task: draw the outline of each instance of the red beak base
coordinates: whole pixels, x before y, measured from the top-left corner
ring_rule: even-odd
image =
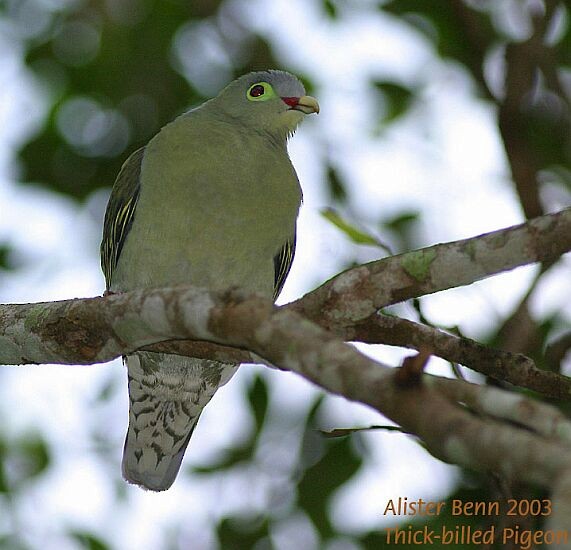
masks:
[[[294,108],[298,105],[299,101],[299,98],[297,97],[282,97],[281,99],[289,106],[292,108]]]

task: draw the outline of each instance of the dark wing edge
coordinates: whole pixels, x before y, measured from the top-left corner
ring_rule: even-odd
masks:
[[[110,289],[113,272],[117,265],[125,241],[133,222],[140,191],[140,171],[145,150],[143,146],[130,155],[121,168],[113,187],[104,218],[103,235],[100,249],[101,259],[101,265],[106,281],[106,290]]]
[[[294,233],[293,237],[286,242],[274,257],[274,290],[273,297],[274,301],[278,298],[292,265],[295,252],[296,242],[296,234]]]

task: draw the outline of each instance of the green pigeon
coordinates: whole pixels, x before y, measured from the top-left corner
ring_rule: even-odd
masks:
[[[214,98],[183,114],[161,129],[146,146],[135,151],[122,166],[114,185],[106,211],[101,247],[102,265],[108,293],[190,284],[215,290],[236,286],[277,299],[291,266],[296,240],[296,223],[302,195],[297,176],[287,152],[287,141],[305,115],[320,112],[317,100],[305,94],[304,85],[294,76],[284,71],[268,70],[245,75],[232,82]],[[122,471],[126,481],[154,491],[166,490],[171,486],[180,468],[184,453],[201,412],[219,387],[228,381],[240,365],[163,353],[137,352],[124,357],[128,370],[129,422],[123,454]]]

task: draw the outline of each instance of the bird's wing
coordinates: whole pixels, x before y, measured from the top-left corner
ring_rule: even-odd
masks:
[[[130,155],[123,165],[114,184],[105,215],[103,233],[103,238],[101,244],[101,265],[105,276],[107,290],[111,285],[111,280],[125,241],[133,222],[140,191],[140,172],[145,149],[142,147]]]
[[[273,297],[275,302],[280,293],[291,268],[294,256],[296,243],[296,234],[294,233],[293,237],[286,242],[274,257],[274,293]]]

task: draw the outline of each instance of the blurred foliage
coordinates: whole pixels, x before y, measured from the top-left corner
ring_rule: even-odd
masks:
[[[356,449],[355,441],[345,437],[327,440],[322,436],[319,428],[324,420],[324,395],[315,399],[304,416],[288,419],[287,424],[303,428],[299,450],[288,449],[294,456],[286,470],[280,465],[278,478],[287,479],[286,485],[276,489],[273,499],[279,504],[273,509],[270,505],[265,517],[246,513],[239,517],[223,518],[218,526],[218,535],[223,548],[252,548],[254,542],[270,535],[276,525],[288,519],[295,522],[302,510],[315,529],[317,538],[323,543],[336,538],[339,534],[332,522],[329,513],[336,492],[357,474],[363,462],[363,456]],[[252,381],[248,395],[254,423],[250,437],[246,444],[240,443],[226,451],[225,456],[219,464],[193,468],[193,473],[208,476],[217,476],[222,471],[239,470],[250,464],[262,479],[267,475],[277,475],[278,471],[268,471],[264,463],[264,453],[263,442],[269,439],[279,438],[280,431],[286,431],[286,426],[271,418],[282,418],[287,412],[274,405],[269,407],[267,382],[264,377],[256,376]],[[279,502],[289,502],[285,509]]]
[[[350,438],[342,438],[337,441],[331,441],[324,445],[324,453],[322,457],[304,472],[297,485],[299,506],[307,513],[323,540],[331,538],[337,533],[332,524],[329,515],[329,508],[333,495],[344,483],[348,482],[357,472],[362,463],[362,458],[356,455],[352,448]],[[314,434],[310,434],[310,438],[315,438]]]
[[[397,244],[396,251],[407,251],[415,248],[415,244],[417,240],[417,235],[418,223],[421,217],[421,212],[410,210],[400,212],[397,215],[381,221],[380,227],[383,233],[387,232],[396,240]]]
[[[321,215],[344,233],[350,240],[356,244],[378,246],[382,246],[376,238],[363,230],[356,227],[346,220],[342,218],[340,214],[335,210],[331,208],[326,208],[321,211]]]
[[[498,125],[523,210],[530,217],[543,213],[539,173],[543,170],[558,172],[571,164],[571,96],[565,74],[571,67],[571,32],[569,3],[558,0],[545,0],[542,5],[533,6],[525,3],[453,0],[438,3],[438,8],[432,3],[419,0],[391,0],[380,3],[380,10],[405,20],[432,42],[440,55],[461,65],[472,77],[481,95],[499,106]],[[503,63],[491,61],[496,51],[503,53]],[[564,184],[571,190],[571,179],[566,176]]]
[[[271,548],[271,544],[269,540],[269,522],[261,518],[238,517],[236,518],[225,518],[217,527],[219,542],[221,548],[232,550],[246,550],[254,548],[258,545],[267,548]]]
[[[345,204],[347,200],[348,196],[345,184],[341,176],[336,168],[329,163],[326,167],[326,182],[328,186],[329,194],[331,202]]]
[[[464,2],[453,0],[439,2],[437,10],[434,4],[420,0],[394,0],[380,5],[384,12],[393,14],[402,18],[432,41],[441,57],[454,59],[466,67],[474,74],[479,74],[482,70],[483,57],[486,53],[486,49],[479,49],[466,35],[467,31],[476,34],[479,44],[491,45],[497,38],[497,34],[494,29],[488,13],[483,10],[471,9],[467,6],[476,6],[478,3]],[[482,6],[491,4],[491,2],[480,2]]]
[[[50,451],[47,443],[40,434],[26,434],[20,438],[12,440],[0,438],[0,493],[9,494],[46,472],[50,464]]]
[[[383,125],[389,124],[394,122],[400,117],[407,113],[412,103],[414,96],[413,91],[402,85],[392,82],[385,82],[377,81],[373,83],[374,88],[380,93],[383,98],[385,104],[384,109],[384,115],[382,121]]]
[[[322,0],[323,9],[326,15],[333,20],[337,18],[338,14],[338,10],[335,2],[331,0]]]
[[[0,245],[0,270],[9,270],[13,268],[11,258],[11,254],[12,248],[6,243]]]
[[[110,548],[108,544],[103,541],[99,536],[91,534],[86,532],[80,531],[73,531],[70,533],[72,538],[76,540],[80,545],[80,547],[86,550],[107,550]]]
[[[24,45],[26,65],[46,98],[46,115],[38,130],[20,150],[21,180],[82,201],[100,188],[110,188],[123,161],[169,120],[213,94],[234,77],[250,70],[287,66],[272,37],[261,36],[239,16],[239,3],[229,0],[0,0],[0,20],[14,41]],[[551,208],[549,186],[571,189],[571,140],[568,77],[571,66],[571,18],[568,1],[545,0],[542,10],[532,12],[532,3],[467,0],[379,0],[360,7],[392,17],[427,40],[441,59],[462,68],[471,78],[478,96],[497,108],[498,126],[524,213]],[[311,525],[318,548],[342,539],[356,549],[384,548],[387,534],[379,530],[357,535],[344,533],[331,517],[331,506],[339,489],[356,478],[367,456],[363,435],[349,428],[347,438],[326,438],[319,432],[326,423],[324,397],[316,398],[304,415],[278,408],[270,397],[265,377],[255,377],[247,394],[254,426],[248,437],[226,450],[217,462],[190,469],[191,475],[211,480],[255,471],[257,482],[271,485],[268,509],[249,511],[212,521],[220,549],[276,548],[275,533],[288,520],[296,526],[301,517]],[[19,499],[26,488],[40,482],[52,463],[49,443],[36,434],[12,440],[0,432],[0,529],[15,523]],[[538,361],[560,323],[556,315],[540,321],[529,317],[525,298],[515,314],[490,329],[489,343],[529,354]],[[323,214],[355,244],[384,246],[351,215],[351,186],[333,158],[325,164],[325,184],[332,207]],[[404,121],[423,100],[423,85],[384,78],[370,77],[370,91],[379,102],[377,128],[387,129]],[[402,251],[417,246],[421,212],[405,210],[377,223],[376,228]],[[505,497],[486,478],[466,473],[449,500],[486,501]],[[290,461],[271,468],[264,461],[264,445],[289,437],[296,427],[300,433],[298,445],[287,444]],[[340,0],[315,0],[324,21],[333,25],[351,14],[351,3]],[[107,549],[106,534],[69,528],[69,536],[80,548]],[[481,525],[480,518],[453,518],[443,514],[429,521],[429,525]],[[14,269],[11,245],[0,242],[0,270]],[[27,548],[16,535],[0,532],[0,548]],[[309,92],[318,95],[312,73],[300,76]],[[117,503],[126,504],[124,483],[119,484]],[[107,386],[96,399],[106,401],[114,390]],[[97,445],[108,435],[95,434]],[[302,540],[300,548],[311,547]]]
[[[267,42],[246,29],[228,13],[220,23],[214,20],[221,1],[146,0],[63,2],[49,6],[39,0],[9,0],[3,5],[4,17],[14,25],[14,31],[27,42],[27,65],[49,98],[50,106],[44,126],[20,151],[20,160],[24,170],[23,179],[82,200],[97,188],[110,186],[127,154],[147,142],[162,126],[184,110],[202,101],[220,85],[249,70],[278,65]],[[229,35],[222,27],[234,31]]]
[[[227,449],[218,462],[199,467],[195,467],[191,470],[197,474],[205,474],[226,471],[246,462],[254,460],[259,437],[264,427],[265,423],[268,406],[268,389],[264,381],[261,377],[256,377],[247,394],[249,405],[255,421],[255,429],[247,441],[229,449]]]

